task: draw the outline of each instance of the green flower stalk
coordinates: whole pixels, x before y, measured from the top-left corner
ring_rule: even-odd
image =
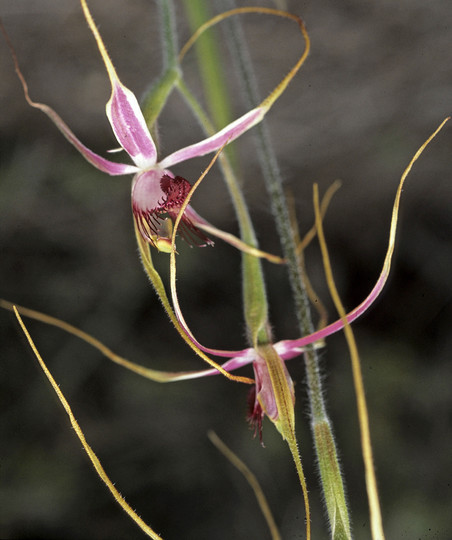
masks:
[[[304,355],[311,409],[311,422],[324,497],[333,539],[351,538],[351,533],[344,488],[334,439],[330,421],[327,414],[323,394],[318,358],[314,349],[308,347]],[[282,181],[276,157],[265,125],[261,124],[255,131],[255,137],[262,173],[270,200],[273,213],[280,239],[284,257],[287,263],[300,330],[303,336],[314,332],[301,264],[297,251],[289,213],[282,185]],[[233,20],[228,27],[228,38],[243,84],[244,92],[248,106],[259,101],[258,93],[251,63],[239,21]]]

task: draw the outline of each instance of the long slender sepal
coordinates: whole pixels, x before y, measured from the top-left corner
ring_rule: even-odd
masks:
[[[261,121],[273,104],[283,92],[305,61],[309,52],[310,43],[308,34],[301,18],[286,12],[270,8],[246,7],[227,11],[209,20],[199,28],[181,50],[178,61],[181,61],[187,52],[200,36],[209,28],[231,16],[249,13],[256,13],[265,14],[287,18],[295,21],[299,26],[305,41],[305,48],[299,59],[290,71],[264,101],[257,107],[236,120],[211,137],[173,153],[162,161],[162,167],[169,167],[184,160],[204,155],[217,150],[227,142],[231,142]]]
[[[144,168],[154,165],[157,160],[157,152],[156,147],[147,127],[146,122],[135,95],[121,83],[98,30],[90,13],[86,0],[81,0],[81,5],[88,25],[94,37],[108,74],[112,89],[112,94],[106,106],[106,112],[114,133],[118,141],[139,168]]]
[[[236,376],[231,374],[210,358],[204,353],[202,349],[198,347],[197,342],[191,339],[189,335],[179,321],[175,314],[167,296],[165,288],[160,276],[153,265],[151,256],[149,246],[142,237],[135,223],[135,232],[138,245],[143,266],[147,275],[153,286],[165,310],[171,321],[182,338],[190,347],[193,351],[201,357],[204,361],[217,370],[227,378],[234,381],[249,384],[254,384],[253,380],[247,377]]]
[[[215,368],[200,370],[174,372],[155,370],[151,369],[129,360],[117,354],[95,337],[63,320],[30,308],[24,307],[0,298],[0,308],[13,311],[14,305],[21,315],[41,322],[59,329],[83,341],[96,349],[107,358],[119,365],[139,375],[156,382],[165,383],[218,375],[221,373]],[[221,365],[224,370],[230,372],[241,368],[254,362],[256,354],[253,348],[247,348],[242,350],[232,351],[214,349],[203,346],[192,335],[188,328],[189,335],[193,338],[196,345],[205,353],[229,359]],[[273,346],[281,358],[286,354],[287,344],[283,340]],[[296,354],[301,355],[306,349],[298,348]]]
[[[358,306],[346,315],[346,320],[349,325],[363,314],[373,303],[380,294],[385,285],[389,275],[395,246],[395,242],[399,209],[403,186],[406,179],[414,164],[428,145],[441,130],[450,117],[447,117],[419,148],[409,163],[402,175],[399,183],[393,205],[388,244],[381,272],[377,281],[370,293]],[[317,340],[322,340],[326,337],[344,328],[344,321],[340,319],[320,330],[302,338],[289,341],[293,345],[305,346]]]
[[[146,535],[154,540],[158,540],[162,538],[149,526],[144,522],[128,504],[116,488],[114,484],[107,475],[96,455],[86,440],[85,436],[74,415],[69,404],[45,363],[31,337],[17,309],[14,307],[14,313],[24,333],[31,348],[41,367],[69,417],[71,424],[85,451],[92,463],[98,475],[102,481],[110,491],[115,499],[122,508],[142,530]]]
[[[107,358],[113,362],[143,377],[156,382],[162,383],[175,382],[200,378],[208,376],[214,376],[221,373],[215,368],[200,370],[172,372],[151,369],[122,357],[113,351],[98,339],[84,331],[62,320],[44,313],[22,306],[16,304],[0,298],[0,308],[10,311],[14,311],[14,307],[22,316],[30,318],[59,329],[83,341],[97,350]],[[255,351],[249,348],[242,351],[234,351],[235,355],[227,361],[221,365],[223,370],[230,372],[250,364],[255,360]],[[216,350],[205,348],[204,352],[214,355]],[[229,351],[218,351],[224,353],[229,353]]]
[[[285,264],[285,260],[281,257],[261,250],[246,243],[230,233],[221,230],[204,220],[197,221],[195,220],[191,220],[195,225],[210,235],[215,236],[239,250],[254,257],[266,259],[268,261],[275,264]]]
[[[231,142],[261,121],[265,113],[264,108],[257,108],[250,111],[224,128],[214,135],[197,143],[176,151],[162,160],[160,165],[164,168],[169,168],[176,164],[189,159],[211,153],[216,151],[227,143]]]
[[[5,38],[7,44],[10,50],[16,73],[22,86],[25,98],[27,102],[30,106],[39,110],[46,114],[64,136],[83,156],[87,161],[100,170],[112,176],[132,174],[139,170],[135,165],[116,163],[106,159],[87,148],[75,135],[54,109],[45,104],[33,101],[29,94],[28,85],[24,76],[21,71],[15,51],[10,39],[0,19],[0,28]]]
[[[305,42],[305,48],[302,54],[289,72],[262,103],[258,108],[262,107],[266,112],[280,96],[304,63],[310,51],[310,39],[303,21],[299,16],[277,9],[261,7],[244,7],[233,9],[222,13],[214,17],[199,27],[199,28],[182,49],[179,57],[180,62],[199,36],[209,28],[232,16],[250,13],[261,14],[265,14],[290,19],[297,23],[299,27]]]

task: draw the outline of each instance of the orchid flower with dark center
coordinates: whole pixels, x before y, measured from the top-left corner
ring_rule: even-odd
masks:
[[[253,346],[240,350],[221,350],[205,346],[198,341],[191,331],[181,311],[176,291],[176,281],[175,248],[171,248],[171,294],[174,311],[171,306],[163,286],[156,289],[164,307],[173,323],[184,338],[201,357],[206,361],[206,354],[225,359],[224,364],[216,365],[211,361],[212,368],[202,370],[173,372],[155,370],[140,365],[116,354],[97,339],[69,324],[56,318],[22,307],[16,306],[21,314],[60,328],[88,343],[114,362],[148,379],[163,383],[188,380],[222,374],[227,375],[245,366],[253,365],[255,381],[247,379],[241,382],[254,383],[248,397],[248,417],[259,433],[263,418],[266,414],[277,426],[279,421],[275,394],[268,373],[257,350]],[[449,118],[446,118],[420,147],[401,176],[393,205],[388,244],[380,274],[374,286],[366,298],[343,318],[339,319],[307,336],[279,341],[271,346],[275,353],[285,362],[303,354],[307,346],[321,347],[327,337],[343,329],[346,324],[351,324],[368,310],[382,292],[390,272],[395,243],[400,201],[403,187],[407,176],[414,164],[428,145],[439,132]],[[149,251],[145,249],[145,240],[141,235],[138,240],[145,267],[153,269]],[[173,238],[177,230],[179,223],[192,194],[193,187],[187,195],[175,221]],[[13,310],[13,303],[0,299],[0,307]],[[283,376],[289,381],[289,388],[293,387],[290,376],[285,368]]]
[[[322,347],[325,338],[343,329],[365,313],[382,292],[390,272],[395,243],[400,202],[403,186],[411,169],[424,150],[450,118],[446,118],[418,149],[401,176],[394,200],[389,233],[389,240],[381,272],[378,279],[370,293],[358,306],[341,318],[309,335],[296,339],[283,340],[265,347],[251,347],[238,351],[230,351],[214,349],[204,346],[195,338],[183,316],[176,292],[176,281],[175,234],[181,220],[182,213],[189,202],[202,177],[195,184],[187,195],[176,220],[172,238],[172,246],[170,265],[171,294],[174,312],[181,329],[192,344],[202,352],[218,357],[230,358],[220,366],[225,371],[230,372],[246,365],[252,364],[255,378],[255,383],[248,394],[248,419],[255,427],[256,431],[261,435],[262,421],[265,415],[281,430],[278,402],[281,398],[278,394],[283,386],[287,389],[284,400],[294,402],[293,383],[285,365],[285,361],[300,355],[309,347]],[[208,369],[203,371],[167,374],[165,380],[183,380],[219,374],[218,369]],[[270,373],[268,364],[264,357],[269,355],[277,356],[283,361],[274,365],[280,366],[280,371],[276,375],[280,381],[287,381],[285,385],[279,385],[275,393],[274,374]],[[154,378],[157,373],[160,378],[162,372],[153,372],[150,378]]]
[[[173,221],[178,221],[177,226],[185,240],[198,245],[208,245],[212,243],[200,229],[205,226],[210,230],[216,230],[198,215],[189,204],[190,185],[187,180],[172,173],[170,167],[189,159],[215,152],[260,122],[306,59],[310,44],[304,25],[300,18],[275,10],[263,8],[261,12],[287,17],[297,21],[305,41],[305,50],[292,69],[270,95],[257,107],[242,116],[215,134],[199,142],[176,151],[161,160],[157,158],[157,150],[135,95],[121,83],[90,13],[86,1],[80,0],[89,27],[95,39],[109,76],[112,89],[112,94],[106,106],[106,113],[113,131],[121,147],[130,157],[134,164],[117,163],[106,159],[90,150],[79,140],[56,112],[50,106],[32,101],[29,96],[27,84],[19,68],[17,58],[6,34],[6,40],[10,46],[17,73],[22,85],[27,102],[33,107],[40,109],[49,117],[68,140],[93,166],[112,176],[133,174],[132,191],[132,205],[136,226],[142,241],[172,254],[172,287],[173,312],[163,290],[158,291],[167,311],[181,335],[205,359],[205,354],[229,359],[222,365],[209,361],[213,368],[194,372],[168,373],[134,367],[135,365],[100,347],[102,351],[115,361],[154,380],[164,381],[188,379],[218,374],[226,375],[242,366],[253,364],[255,375],[254,403],[250,409],[250,417],[259,423],[265,413],[277,424],[278,420],[274,394],[258,352],[253,347],[237,351],[223,351],[206,347],[198,342],[191,332],[182,315],[175,291],[175,270]],[[380,276],[368,297],[346,316],[346,322],[351,323],[365,312],[380,294],[389,274],[394,245],[399,203],[403,183],[413,164],[427,145],[440,129],[442,125],[419,149],[402,176],[394,205],[388,249]],[[308,345],[319,344],[328,336],[343,329],[345,322],[340,319],[310,335],[295,339],[280,341],[273,345],[274,352],[284,361],[302,354]],[[260,8],[240,8],[229,13],[258,12]],[[146,253],[140,244],[143,263],[152,269],[152,262],[146,260]],[[67,331],[75,333],[73,327]]]
[[[167,251],[166,246],[170,246],[170,241],[172,225],[191,187],[189,182],[180,176],[171,177],[168,170],[162,176],[160,171],[149,171],[136,175],[132,187],[132,210],[138,228],[142,236],[151,244],[163,251]],[[213,242],[195,225],[203,219],[194,211],[192,207],[188,207],[183,216],[179,232],[187,243],[200,246],[213,245]]]
[[[113,162],[91,151],[80,141],[57,113],[47,105],[35,102],[30,98],[26,81],[20,70],[15,52],[6,33],[2,28],[11,50],[17,74],[22,84],[26,100],[33,107],[41,110],[48,116],[71,144],[96,168],[112,176],[133,174],[132,189],[132,210],[139,232],[147,242],[161,251],[170,252],[172,223],[190,188],[189,181],[172,173],[170,167],[190,159],[211,153],[228,144],[261,121],[274,102],[279,97],[304,61],[309,51],[309,40],[301,19],[286,13],[263,8],[263,12],[294,19],[298,24],[305,40],[306,48],[297,63],[265,101],[215,134],[199,142],[176,151],[162,159],[158,160],[157,149],[135,95],[121,83],[85,0],[80,1],[88,25],[95,39],[110,80],[112,92],[106,107],[106,113],[113,132],[121,148],[129,155],[133,164]],[[200,229],[205,226],[211,234],[215,234],[241,249],[247,249],[238,239],[217,229],[198,215],[190,205],[185,210],[179,232],[188,243],[202,246],[214,244]],[[259,12],[259,8],[240,8],[231,11],[230,15],[240,12]]]
[[[276,403],[276,397],[270,380],[268,371],[264,369],[261,359],[255,348],[251,347],[240,350],[220,350],[204,346],[195,337],[189,328],[182,314],[176,292],[176,280],[175,251],[170,241],[172,262],[171,267],[171,288],[174,311],[171,306],[163,286],[156,289],[168,315],[182,336],[205,361],[207,354],[226,360],[221,366],[210,360],[212,368],[203,370],[172,372],[151,369],[140,365],[116,354],[97,339],[83,331],[61,320],[25,307],[16,306],[19,312],[25,316],[35,319],[59,328],[81,339],[95,348],[112,361],[148,379],[163,383],[188,380],[222,374],[226,376],[245,366],[253,365],[255,377],[255,381],[245,378],[240,382],[254,383],[248,397],[248,419],[256,425],[256,430],[260,432],[263,418],[266,414],[277,426],[279,421]],[[351,324],[368,310],[381,293],[389,276],[395,244],[399,208],[403,185],[409,172],[421,154],[450,118],[446,118],[420,147],[401,176],[393,205],[388,244],[381,272],[369,295],[356,307],[344,317],[304,337],[279,341],[271,346],[276,354],[285,362],[304,353],[307,346],[321,347],[327,337],[343,329],[346,324]],[[138,240],[145,267],[153,269],[150,254],[145,251],[145,239],[140,235]],[[186,197],[176,218],[173,234],[173,238],[185,210],[184,206],[190,201],[191,192]],[[0,299],[0,307],[13,311],[13,303]],[[284,368],[286,378],[290,376]]]

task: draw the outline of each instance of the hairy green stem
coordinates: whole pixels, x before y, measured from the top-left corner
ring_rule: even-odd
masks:
[[[243,294],[245,319],[250,341],[258,354],[264,360],[269,375],[278,413],[272,420],[288,444],[293,457],[303,492],[306,515],[306,536],[310,540],[310,514],[307,488],[295,434],[295,424],[293,394],[292,386],[288,379],[283,361],[272,347],[270,331],[268,321],[268,305],[266,297],[266,291],[261,261],[247,254],[242,254]],[[227,155],[221,154],[219,160],[239,221],[242,239],[248,243],[257,247],[257,242],[247,206],[241,190]],[[206,116],[202,109],[188,89],[181,80],[179,87],[189,104],[194,105],[193,110],[201,124],[209,135],[212,127],[211,123],[206,121]],[[217,49],[211,47],[203,49],[200,53],[200,62],[205,61],[208,56],[207,63],[219,65]],[[188,0],[185,4],[189,10],[196,9],[197,4],[203,4],[202,16],[206,18],[205,1],[200,2]],[[220,111],[216,114],[217,108],[221,108],[221,104],[216,103],[215,99],[211,99],[211,109],[217,124],[220,117]],[[211,80],[205,80],[205,92],[209,95]],[[197,24],[204,22],[196,17]]]
[[[266,293],[261,262],[257,257],[242,253],[242,262],[244,309],[245,318],[250,335],[250,341],[253,345],[256,340],[260,343],[268,343],[270,339],[267,323],[268,310]],[[258,247],[258,243],[243,193],[237,181],[229,159],[225,154],[220,154],[219,159],[220,166],[238,219],[241,239],[246,243],[254,247]],[[178,84],[179,90],[207,135],[211,135],[214,131],[213,125],[205,112],[184,81],[180,80]]]
[[[220,52],[214,29],[207,30],[197,41],[196,48],[198,58],[203,60],[199,64],[203,85],[206,90],[207,107],[217,130],[232,122],[232,116],[229,95],[226,84],[226,79],[222,68]],[[204,0],[185,0],[184,4],[190,26],[192,30],[196,29],[209,19],[209,11]]]
[[[177,54],[178,44],[174,14],[174,10],[172,0],[158,0],[159,14],[159,19],[161,22],[161,31],[163,62],[162,73],[160,77],[154,82],[146,92],[141,103],[141,107],[147,124],[154,138],[158,141],[158,135],[156,122],[161,111],[165,105],[169,96],[179,80],[181,79],[181,71],[179,67]]]
[[[334,439],[324,400],[318,358],[315,349],[309,348],[304,355],[309,392],[312,428],[322,484],[333,539],[351,538],[349,519],[345,499],[345,492]],[[254,130],[260,164],[266,187],[270,197],[272,210],[282,246],[284,256],[287,261],[289,275],[300,329],[304,336],[313,332],[313,326],[302,268],[298,257],[288,209],[283,189],[281,176],[268,131],[265,126],[265,121]],[[248,107],[252,108],[260,101],[252,67],[240,23],[236,18],[227,23],[228,39],[243,85]],[[233,0],[224,0],[221,4],[229,9],[234,7]]]
[[[159,14],[159,19],[161,23],[162,48],[163,60],[163,69],[165,70],[178,65],[178,44],[176,28],[176,22],[174,10],[174,6],[172,0],[158,0]]]

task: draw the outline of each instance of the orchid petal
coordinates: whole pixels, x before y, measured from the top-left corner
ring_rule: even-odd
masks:
[[[239,250],[243,252],[255,256],[253,257],[263,258],[275,264],[285,264],[286,260],[276,255],[265,252],[244,242],[239,238],[231,234],[221,230],[214,226],[203,218],[190,206],[188,206],[184,215],[190,220],[193,225],[209,234],[217,237]]]
[[[146,168],[156,164],[157,150],[149,131],[135,95],[121,83],[87,5],[86,0],[80,0],[87,23],[95,39],[106,68],[111,83],[112,93],[106,107],[107,116],[117,140],[139,168]]]
[[[139,170],[136,166],[129,164],[117,163],[106,159],[92,151],[88,148],[79,140],[68,126],[56,112],[50,107],[44,104],[32,101],[26,92],[25,96],[29,105],[42,111],[49,117],[64,136],[83,156],[86,160],[98,169],[112,176],[115,176],[135,173]]]
[[[112,81],[112,95],[106,106],[106,113],[116,138],[120,144],[129,155],[137,166],[144,169],[155,165],[157,158],[157,152],[155,144],[149,132],[143,115],[135,95],[120,82],[118,78]]]
[[[249,129],[261,121],[265,114],[266,108],[259,107],[250,111],[227,126],[214,135],[206,139],[194,144],[181,149],[171,154],[160,162],[161,167],[166,168],[186,160],[204,155],[218,150],[225,145],[237,138]]]
[[[383,289],[389,275],[395,243],[399,208],[403,185],[407,176],[411,170],[414,164],[428,145],[439,132],[451,117],[447,117],[419,148],[404,171],[399,182],[393,206],[390,228],[388,246],[380,275],[375,285],[366,299],[344,317],[345,320],[340,319],[322,329],[302,338],[280,342],[280,346],[283,352],[280,352],[282,358],[286,360],[298,355],[299,353],[298,348],[306,346],[322,339],[344,328],[346,319],[347,324],[351,323],[359,317],[372,305]]]
[[[264,359],[258,356],[256,360],[253,364],[254,373],[256,382],[256,399],[258,400],[263,411],[273,422],[277,422],[279,414],[273,389],[271,377],[266,363]],[[287,371],[285,369],[286,377],[289,377]]]
[[[254,362],[256,358],[256,352],[252,349],[246,349],[243,355],[232,358],[220,365],[227,372],[231,372]],[[218,375],[221,373],[216,369],[208,369],[200,371],[174,373],[178,376],[173,378],[170,380],[177,381]]]
[[[167,170],[152,169],[147,171],[142,171],[135,176],[132,183],[132,206],[141,212],[152,212],[160,205],[165,196],[160,183],[162,176],[165,175],[173,176],[171,172]]]
[[[49,106],[32,100],[29,94],[28,85],[21,71],[15,50],[2,24],[0,28],[4,36],[10,50],[16,73],[22,86],[25,98],[28,104],[32,107],[40,110],[49,117],[64,136],[85,158],[89,162],[94,166],[104,172],[112,176],[135,173],[138,169],[134,165],[116,163],[108,160],[100,156],[89,149],[78,139],[72,131],[57,113]]]
[[[86,332],[62,320],[44,313],[21,306],[0,298],[0,308],[13,311],[15,307],[21,315],[58,328],[80,339],[100,352],[107,358],[117,364],[137,374],[156,382],[164,383],[199,378],[207,376],[219,375],[221,373],[216,368],[201,370],[172,372],[156,370],[151,369],[131,361],[117,354],[99,340]],[[254,350],[249,348],[238,352],[237,356],[227,361],[221,366],[226,373],[240,368],[253,362],[256,358],[256,354]]]

